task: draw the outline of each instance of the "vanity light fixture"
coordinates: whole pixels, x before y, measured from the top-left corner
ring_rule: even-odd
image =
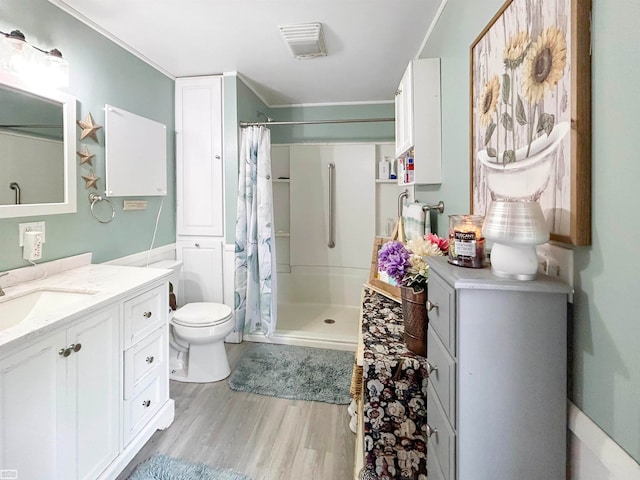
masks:
[[[308,59],[327,55],[324,42],[324,37],[321,23],[306,23],[308,24],[282,25],[278,27],[284,41],[290,49],[295,58],[300,59]]]
[[[54,88],[67,87],[69,82],[69,63],[62,56],[61,52],[55,48],[47,51],[27,42],[24,34],[19,30],[14,30],[9,33],[0,31],[0,70],[12,73],[29,83],[46,81],[48,85]]]

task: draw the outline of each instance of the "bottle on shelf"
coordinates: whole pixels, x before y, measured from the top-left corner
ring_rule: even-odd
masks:
[[[390,174],[390,163],[388,159],[390,157],[386,156],[385,155],[383,160],[379,162],[378,171],[378,179],[382,180],[386,180],[390,178],[389,176]]]
[[[390,173],[389,178],[392,179],[397,179],[395,164],[396,164],[396,160],[395,160],[390,163]]]

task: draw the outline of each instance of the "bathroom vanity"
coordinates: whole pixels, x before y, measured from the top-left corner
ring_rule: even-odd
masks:
[[[118,475],[157,429],[164,429],[173,422],[174,404],[169,398],[168,359],[168,278],[171,270],[88,264],[39,279],[5,288],[6,295],[0,297],[0,471],[15,475],[7,478],[43,479],[113,479]],[[6,277],[0,281],[6,286]]]

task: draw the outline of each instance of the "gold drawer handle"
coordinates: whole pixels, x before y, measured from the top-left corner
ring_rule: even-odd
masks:
[[[429,362],[426,363],[426,369],[428,377],[429,375],[430,377],[433,372],[437,372],[438,371],[438,367],[434,365],[433,365]]]
[[[144,311],[143,316],[147,318],[151,318],[152,314],[152,312],[150,311],[146,312],[145,313]]]
[[[151,364],[152,364],[154,360],[154,356],[147,356],[145,360],[146,363]]]
[[[428,424],[426,426],[426,434],[427,438],[429,438],[433,435],[438,433],[437,429],[433,428]]]
[[[438,305],[434,303],[433,303],[429,300],[427,300],[426,305],[427,312],[428,311],[430,311],[434,309],[435,307],[436,311],[438,309]]]
[[[142,405],[146,408],[147,408],[151,405],[151,401],[150,400],[147,400],[143,401]]]

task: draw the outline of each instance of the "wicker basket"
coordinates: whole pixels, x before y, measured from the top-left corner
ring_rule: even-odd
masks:
[[[409,287],[400,287],[401,292],[402,308],[404,328],[404,337],[408,350],[421,356],[426,356],[426,349],[427,313],[426,307],[427,295],[427,288],[416,291]]]

